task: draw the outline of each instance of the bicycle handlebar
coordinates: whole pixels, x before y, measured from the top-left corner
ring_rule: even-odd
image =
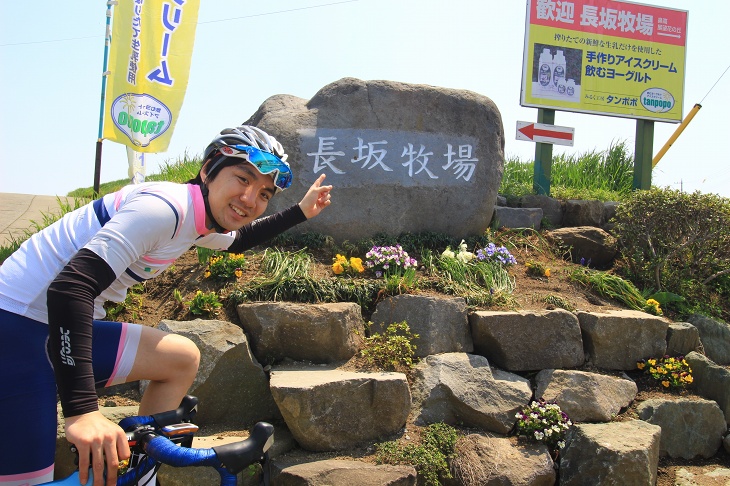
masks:
[[[221,485],[236,485],[236,475],[251,464],[267,462],[269,449],[273,443],[274,427],[270,424],[263,422],[258,422],[254,427],[249,437],[245,440],[211,448],[193,448],[181,447],[166,437],[149,428],[144,428],[137,432],[141,435],[140,442],[147,456],[145,460],[147,464],[140,464],[137,469],[141,470],[148,469],[153,463],[157,462],[175,467],[208,466],[215,468],[221,476]],[[139,479],[134,470],[126,473],[119,478],[118,485],[134,484]],[[268,475],[268,471],[264,471],[264,475]]]
[[[147,416],[128,417],[120,421],[119,425],[126,431],[130,445],[138,444],[146,455],[138,465],[118,477],[117,486],[130,486],[135,484],[149,471],[159,463],[170,465],[174,467],[207,466],[215,468],[221,476],[221,486],[235,486],[237,474],[252,464],[260,463],[263,467],[262,483],[268,485],[269,475],[269,456],[268,452],[274,441],[274,426],[265,422],[260,422],[255,425],[247,439],[240,441],[210,448],[200,448],[182,447],[178,444],[191,445],[192,436],[197,427],[189,423],[197,411],[197,398],[187,395],[176,410]],[[66,481],[79,477],[77,472],[69,478],[47,484],[71,484]],[[90,481],[86,484],[92,484],[93,474],[90,469]],[[189,424],[184,427],[174,427],[183,424]]]
[[[161,427],[181,423],[191,422],[197,412],[198,398],[190,395],[183,396],[180,406],[177,409],[146,416],[126,417],[119,422],[119,426],[128,433],[142,426],[150,426]]]

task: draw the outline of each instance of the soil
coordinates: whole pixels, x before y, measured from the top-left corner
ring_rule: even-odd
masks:
[[[508,310],[526,310],[543,311],[556,308],[545,300],[562,302],[561,307],[576,311],[601,312],[624,309],[620,303],[597,296],[579,285],[571,282],[568,277],[575,264],[565,260],[545,246],[544,240],[538,238],[528,242],[519,249],[510,249],[519,263],[509,270],[515,281],[514,303]],[[132,291],[136,296],[130,300],[113,319],[155,326],[162,320],[190,320],[201,316],[192,315],[175,297],[176,290],[180,293],[183,302],[191,300],[199,289],[205,292],[216,291],[225,305],[214,318],[239,323],[233,305],[226,305],[226,298],[233,289],[234,282],[217,282],[205,277],[205,265],[199,264],[196,250],[189,250],[173,266],[161,275]],[[674,486],[678,469],[682,468],[696,475],[693,485],[708,486],[724,484],[727,478],[697,477],[718,468],[730,468],[730,455],[722,448],[713,458],[688,460],[660,458],[657,486]],[[627,420],[638,417],[636,413],[637,406],[646,399],[676,396],[700,399],[691,388],[678,392],[666,392],[649,377],[638,371],[626,372],[630,378],[636,381],[639,391],[633,403],[618,415],[617,420]],[[331,278],[333,250],[327,249],[314,252],[315,265],[312,272],[315,277]],[[236,283],[242,284],[258,275],[262,251],[246,253],[246,265]],[[130,405],[138,403],[139,397],[136,391],[129,390],[116,395],[100,397],[100,404]],[[373,462],[373,447],[325,455],[329,457],[350,457]],[[538,278],[527,275],[525,265],[527,261],[539,263],[550,270],[550,276]],[[409,422],[396,440],[414,442],[420,435],[418,427]],[[362,369],[365,365],[357,356],[342,366],[348,369]],[[217,435],[240,435],[241,431],[212,431]]]

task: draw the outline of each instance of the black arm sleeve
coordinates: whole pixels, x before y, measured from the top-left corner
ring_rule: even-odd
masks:
[[[234,241],[227,251],[234,253],[239,253],[263,243],[269,240],[300,223],[307,219],[297,203],[289,208],[274,214],[250,223],[238,230]]]
[[[90,250],[81,249],[69,262],[50,285],[47,294],[47,300],[49,327],[49,349],[64,415],[68,417],[98,410],[98,405],[92,365],[92,335],[94,307],[94,299],[117,278],[108,263]]]

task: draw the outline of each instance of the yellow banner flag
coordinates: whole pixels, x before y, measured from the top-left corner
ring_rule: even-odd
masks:
[[[107,80],[107,92],[104,104],[103,138],[127,145],[138,152],[164,152],[168,147],[187,87],[199,7],[199,0],[119,0],[114,15],[109,60],[109,74]]]

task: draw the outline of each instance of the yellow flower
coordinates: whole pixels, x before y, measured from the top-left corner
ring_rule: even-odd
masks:
[[[238,278],[242,277],[243,273],[241,269],[236,269],[234,272],[235,276]]]
[[[665,381],[667,380],[661,382],[664,387],[667,388],[671,385],[670,384],[669,381]]]
[[[360,273],[364,272],[364,268],[362,264],[362,259],[354,257],[353,256],[350,260],[350,266],[359,273]]]
[[[690,375],[686,375],[688,376],[683,377],[683,380],[687,383],[693,383],[693,377]]]
[[[345,263],[346,264],[347,262],[347,258],[344,256],[340,254],[337,254],[335,260],[336,263],[341,263],[341,264]]]
[[[205,279],[206,278],[208,278],[212,275],[211,274],[210,270],[206,270],[204,274]]]
[[[342,274],[344,270],[343,265],[338,261],[336,261],[332,266],[332,268],[333,272],[337,275]]]
[[[637,362],[637,367],[639,370],[643,370],[645,368],[646,364],[643,362]]]
[[[550,269],[548,268],[549,269],[545,269],[544,275],[546,276],[544,277],[550,277]]]

